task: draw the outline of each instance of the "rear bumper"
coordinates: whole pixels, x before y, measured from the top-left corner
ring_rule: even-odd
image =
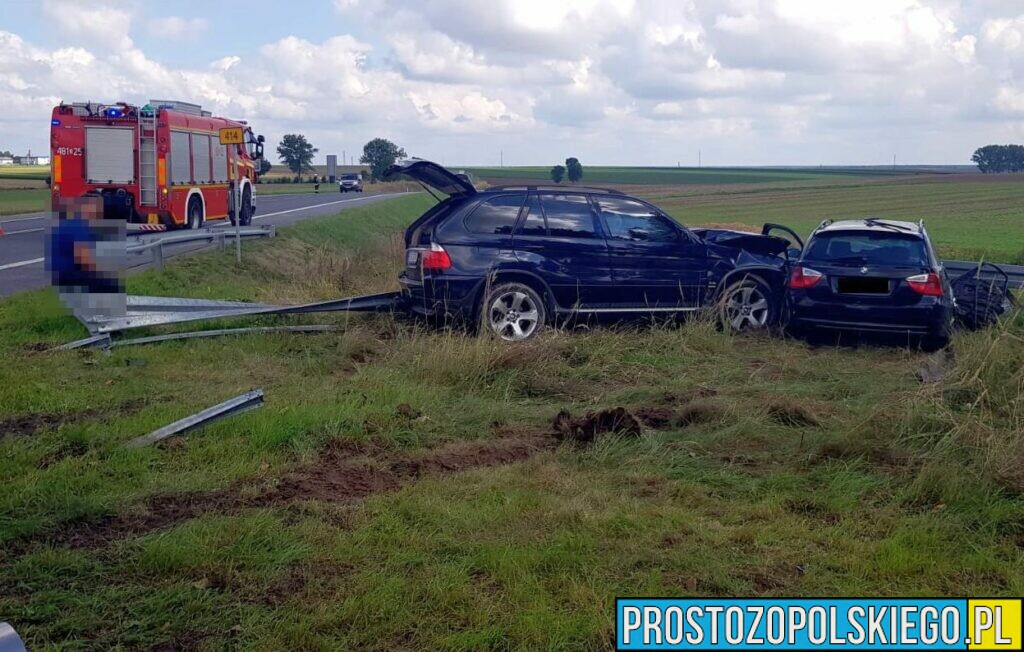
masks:
[[[944,299],[934,299],[917,306],[862,306],[825,303],[805,298],[790,299],[788,325],[798,328],[872,333],[946,337],[950,334],[952,315],[952,305]]]
[[[474,277],[445,276],[441,277],[428,277],[422,280],[410,279],[404,272],[399,279],[403,301],[410,311],[423,316],[471,320],[475,318],[480,289],[484,280]]]

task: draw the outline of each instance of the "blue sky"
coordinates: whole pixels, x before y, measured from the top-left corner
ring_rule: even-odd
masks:
[[[815,0],[417,0],[340,0],[316,2],[197,2],[6,0],[0,30],[0,149],[45,151],[49,108],[59,100],[145,101],[153,97],[192,100],[221,115],[246,119],[275,144],[285,132],[304,133],[325,154],[353,153],[374,136],[390,137],[413,154],[457,165],[506,163],[548,165],[573,155],[590,164],[693,165],[700,149],[705,165],[774,165],[865,164],[908,163],[966,164],[973,149],[986,143],[1024,142],[1024,4],[1018,0],[860,0],[856,3]]]

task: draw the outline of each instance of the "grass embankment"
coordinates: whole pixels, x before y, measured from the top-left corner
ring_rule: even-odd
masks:
[[[810,348],[800,342],[727,337],[706,323],[550,332],[525,347],[428,329],[389,317],[307,317],[346,325],[342,333],[201,340],[100,351],[46,353],[38,348],[82,335],[45,291],[0,303],[0,618],[14,624],[32,647],[257,647],[265,649],[607,647],[611,639],[616,595],[1021,595],[1024,591],[1023,320],[989,332],[958,336],[947,379],[923,386],[915,375],[925,356],[904,350]],[[129,280],[133,293],[296,301],[393,288],[402,246],[393,234],[430,203],[415,195],[282,229],[276,242],[248,244],[242,268],[221,251],[185,258]],[[124,451],[124,441],[252,387],[265,388],[266,407],[153,448]],[[552,417],[562,409],[578,414],[622,405],[644,424],[640,436],[605,434],[594,445],[562,444],[550,436]]]

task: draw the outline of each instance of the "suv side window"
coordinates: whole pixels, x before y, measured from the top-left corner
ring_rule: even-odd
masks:
[[[540,199],[546,219],[549,235],[555,237],[598,238],[593,219],[593,214],[587,197],[582,195],[556,194],[540,195]]]
[[[648,206],[635,200],[613,197],[595,197],[610,238],[622,240],[668,243],[679,241],[679,231],[664,217]]]
[[[528,236],[547,236],[547,224],[537,195],[530,195],[526,203],[522,220],[516,234]]]
[[[511,235],[524,199],[524,194],[512,194],[499,196],[480,203],[477,207],[465,220],[465,226],[472,233]]]

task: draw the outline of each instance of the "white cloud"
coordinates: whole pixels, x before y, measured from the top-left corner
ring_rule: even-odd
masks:
[[[168,65],[144,39],[133,40],[133,28],[140,25],[147,36],[186,39],[197,52],[211,35],[207,16],[146,16],[137,2],[43,0],[43,14],[57,35],[44,46],[9,32],[0,32],[0,101],[5,107],[0,139],[25,139],[25,122],[42,123],[56,100],[144,100],[159,96],[196,101],[219,113],[248,119],[272,140],[287,131],[305,131],[324,152],[354,146],[376,135],[389,135],[419,154],[472,164],[481,150],[522,149],[522,163],[563,159],[569,142],[577,155],[613,162],[654,163],[677,160],[679,149],[717,151],[719,163],[772,163],[860,161],[896,138],[905,143],[903,156],[942,154],[940,162],[963,162],[975,141],[1003,140],[1020,131],[1024,105],[1024,20],[1018,0],[991,0],[983,6],[969,0],[860,0],[856,3],[813,0],[493,0],[474,2],[459,0],[334,0],[335,13],[315,20],[336,19],[336,36],[311,40],[301,32],[269,42],[240,39],[237,51],[223,51],[185,67]]]
[[[205,18],[198,17],[186,18],[178,16],[167,16],[149,21],[148,30],[153,37],[180,39],[199,39],[209,26]]]

